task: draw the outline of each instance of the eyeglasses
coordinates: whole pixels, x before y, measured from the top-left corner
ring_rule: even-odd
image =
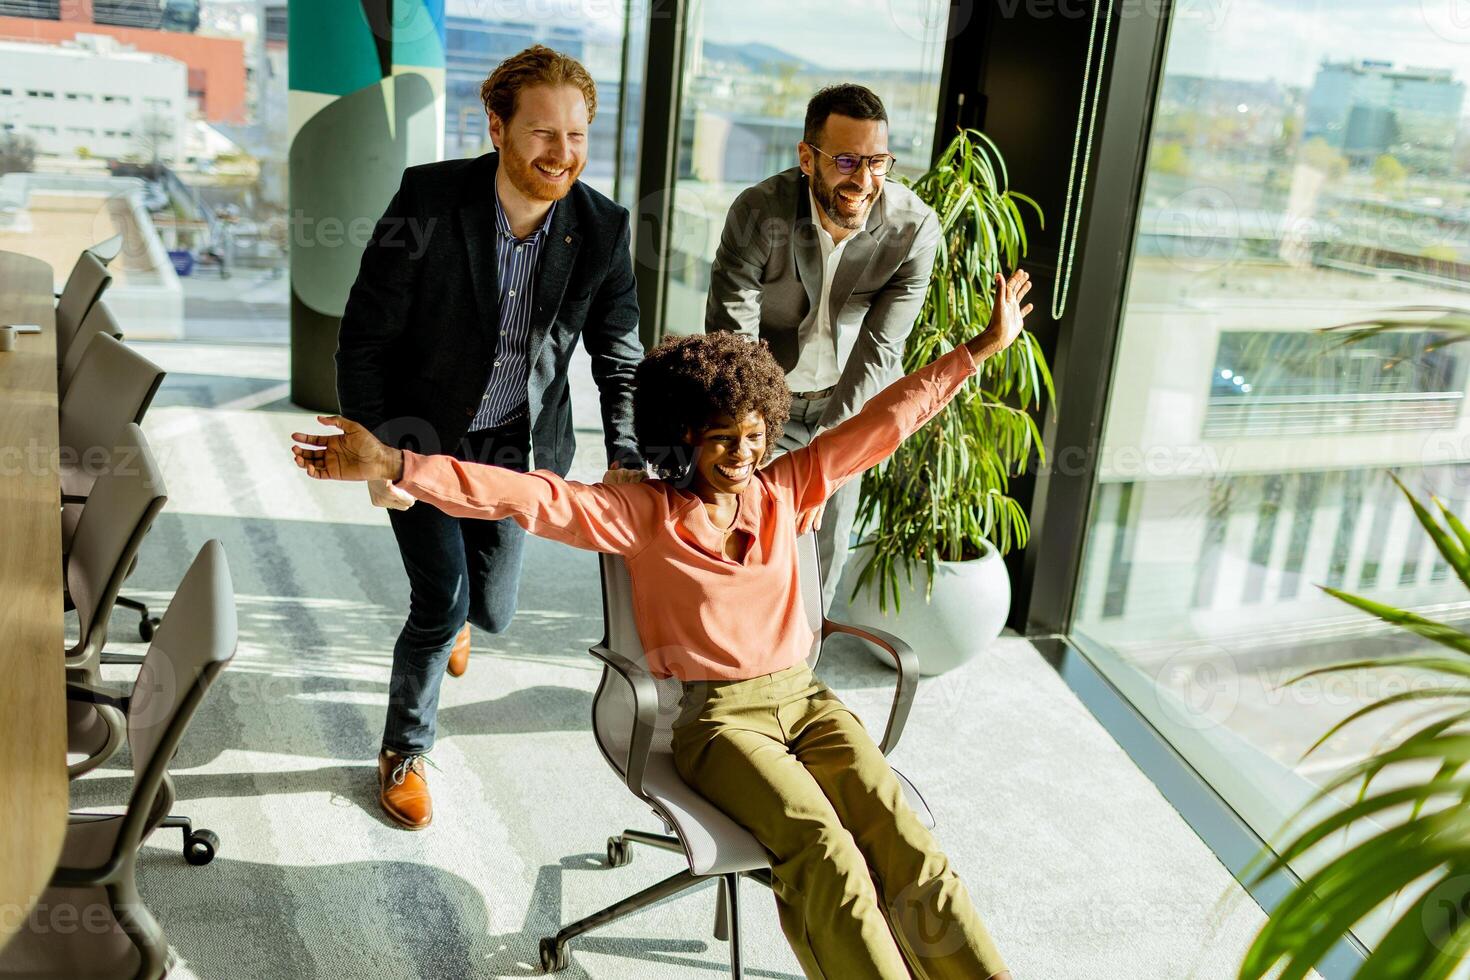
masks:
[[[896,162],[896,156],[884,153],[869,155],[861,155],[846,153],[835,155],[829,154],[814,144],[807,143],[812,149],[833,161],[835,167],[840,174],[850,175],[856,172],[859,166],[865,163],[872,176],[884,176],[891,171]]]

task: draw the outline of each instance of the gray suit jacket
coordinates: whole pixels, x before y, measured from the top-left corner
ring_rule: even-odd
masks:
[[[903,350],[929,284],[940,233],[937,215],[910,190],[895,180],[887,180],[862,229],[851,234],[835,273],[829,297],[841,375],[820,422],[828,428],[860,410],[868,398],[900,376]],[[775,358],[788,373],[813,330],[822,281],[822,259],[805,177],[796,166],[743,191],[731,206],[712,268],[705,331],[732,331],[767,340]]]

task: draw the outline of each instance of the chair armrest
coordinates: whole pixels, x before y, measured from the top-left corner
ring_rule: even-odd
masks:
[[[104,865],[96,868],[78,868],[59,866],[53,870],[50,886],[60,888],[98,886],[110,884],[118,880],[121,874],[123,861],[114,857]]]
[[[897,672],[894,698],[880,748],[885,755],[891,753],[896,746],[906,725],[917,689],[920,673],[917,655],[907,643],[890,633],[874,628],[841,623],[823,619],[823,638],[834,633],[844,633],[861,639],[885,651],[893,661]]]
[[[83,682],[68,680],[66,684],[66,696],[69,701],[110,706],[125,713],[129,710],[130,695],[82,683]]]
[[[654,734],[659,703],[657,690],[654,679],[645,666],[599,643],[590,649],[591,653],[623,678],[632,691],[634,704],[634,724],[629,746],[625,778],[629,789],[640,798],[646,797],[643,787],[644,776]]]

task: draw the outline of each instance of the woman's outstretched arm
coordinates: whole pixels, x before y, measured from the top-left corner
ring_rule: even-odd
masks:
[[[548,471],[520,472],[492,465],[465,462],[445,455],[426,456],[386,446],[356,422],[337,416],[318,416],[319,422],[342,430],[335,434],[292,433],[294,459],[312,478],[349,481],[384,479],[451,516],[479,519],[511,518],[533,534],[592,551],[631,555],[640,550],[660,521],[664,498],[654,487],[643,483],[611,484],[583,484],[566,480]]]
[[[848,480],[887,459],[905,439],[942,410],[983,361],[1008,347],[1019,336],[1032,304],[1020,305],[1030,288],[1029,274],[1019,269],[1008,280],[997,274],[996,296],[991,319],[985,330],[926,366],[898,380],[874,396],[858,413],[812,440],[810,445],[783,455],[765,468],[768,479],[791,486],[798,513],[819,506]]]

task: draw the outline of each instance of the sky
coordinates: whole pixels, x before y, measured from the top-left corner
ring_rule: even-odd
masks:
[[[1225,78],[1270,79],[1294,85],[1309,85],[1322,59],[1365,58],[1395,62],[1401,65],[1450,69],[1458,80],[1470,83],[1470,0],[1180,0],[1170,40],[1167,71]]]
[[[1457,78],[1470,84],[1470,0],[1174,0],[1176,10],[1169,51],[1169,71],[1309,85],[1321,59],[1370,58],[1410,65],[1451,69]],[[690,0],[694,15],[702,19],[704,40],[730,44],[757,43],[770,44],[812,62],[839,69],[934,69],[946,26],[946,0]],[[633,2],[641,15],[650,0],[446,0],[449,12],[490,18],[591,25],[616,33],[621,30],[626,2]],[[970,10],[993,3],[1000,12],[1026,12],[1034,16],[1088,16],[1094,0],[972,0]],[[1161,0],[1112,0],[1122,18],[1156,10]]]

